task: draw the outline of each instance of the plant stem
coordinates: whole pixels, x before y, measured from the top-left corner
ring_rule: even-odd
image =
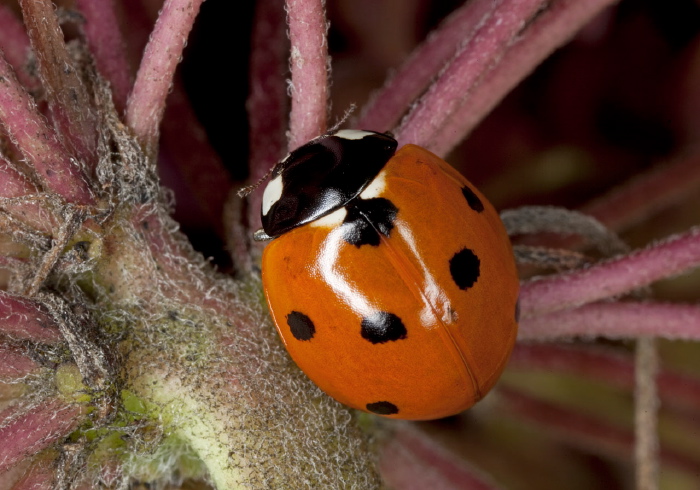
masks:
[[[659,404],[656,381],[658,370],[658,355],[654,339],[650,337],[643,337],[637,340],[635,359],[635,453],[636,486],[637,490],[654,490],[658,488],[659,457],[658,452],[659,445],[658,436],[658,408]]]
[[[46,120],[39,112],[34,101],[19,83],[11,67],[4,58],[0,55],[0,119],[5,129],[35,172],[37,178],[45,188],[52,190],[70,202],[81,204],[93,203],[93,195],[77,162],[68,154],[58,138],[53,128],[47,124]]]
[[[694,228],[686,232],[634,253],[604,262],[584,270],[529,281],[522,286],[521,295],[522,318],[527,319],[556,311],[575,307],[605,298],[613,297],[645,286],[660,279],[671,277],[700,266],[700,228]]]
[[[634,338],[641,336],[656,336],[669,339],[700,340],[700,307],[692,305],[653,303],[623,302],[612,303],[602,302],[585,305],[574,309],[550,313],[523,319],[519,326],[518,339],[522,341],[536,340],[540,341],[580,337],[594,337],[599,336],[611,339]]]
[[[203,0],[166,0],[161,10],[146,48],[131,92],[128,98],[126,112],[126,123],[131,128],[147,154],[153,160],[159,136],[159,127],[164,111],[166,98],[171,86],[175,70],[180,60],[187,38]]]
[[[132,71],[127,60],[124,39],[120,31],[118,19],[115,10],[114,0],[76,0],[76,5],[85,17],[84,31],[87,42],[100,74],[109,82],[116,109],[120,113],[125,109],[127,97],[132,84]]]
[[[60,139],[71,155],[79,161],[88,175],[96,165],[97,119],[91,99],[65,43],[63,34],[51,0],[20,0],[23,16],[32,47],[37,57],[40,76],[52,116],[52,121]]]
[[[70,433],[76,426],[84,412],[84,406],[68,403],[58,398],[53,398],[42,401],[34,407],[11,407],[0,414],[0,439],[3,443],[0,447],[0,474],[23,458],[35,454],[41,450],[51,446],[54,442]]]
[[[292,105],[289,124],[289,149],[293,150],[311,139],[324,133],[327,125],[328,97],[328,80],[329,60],[327,52],[327,24],[323,0],[286,0],[291,47],[290,56],[291,81],[290,88]]]

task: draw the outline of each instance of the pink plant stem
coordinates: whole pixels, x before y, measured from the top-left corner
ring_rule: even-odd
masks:
[[[54,343],[59,342],[63,339],[58,329],[48,314],[44,313],[37,302],[16,296],[4,291],[0,291],[0,331],[5,335],[18,339],[33,340],[31,341]]]
[[[163,152],[177,174],[182,185],[187,186],[188,193],[196,202],[198,221],[216,230],[221,237],[223,233],[223,223],[222,214],[224,203],[231,188],[230,178],[218,155],[209,144],[206,133],[198,121],[189,103],[181,83],[176,82],[173,90],[169,97],[162,126]]]
[[[448,490],[452,489],[489,490],[498,488],[491,477],[470,466],[466,462],[451,454],[443,447],[429,438],[427,434],[408,424],[401,424],[392,435],[390,440],[382,447],[380,469],[384,482],[391,487],[404,490],[435,489],[441,489]]]
[[[597,417],[567,409],[534,398],[511,389],[501,388],[498,393],[503,397],[499,405],[503,409],[540,427],[549,436],[562,440],[596,454],[610,456],[622,461],[630,461],[634,452],[634,438],[630,429],[618,427]],[[695,474],[700,461],[696,455],[689,454],[662,448],[661,457],[662,462]]]
[[[189,302],[196,301],[201,307],[210,308],[223,315],[229,315],[233,312],[232,307],[234,300],[230,296],[232,292],[227,292],[217,288],[216,282],[199,268],[193,266],[189,259],[191,255],[188,242],[181,240],[174,231],[166,226],[162,217],[157,215],[158,211],[147,205],[135,210],[131,218],[132,224],[144,238],[151,255],[152,262],[143,265],[144,274],[160,274],[167,278],[159,292],[178,301]],[[147,290],[137,293],[145,296],[155,292],[151,283],[147,283]],[[157,267],[157,271],[153,269],[145,272],[147,267]]]
[[[55,216],[44,208],[42,208],[39,202],[19,202],[11,203],[7,201],[3,203],[3,209],[14,218],[41,232],[45,233],[49,235],[56,222]],[[18,172],[11,164],[0,156],[0,198],[18,198],[39,192],[36,186],[26,177]]]
[[[499,8],[500,12],[507,12],[510,21],[520,21],[521,30],[511,31],[512,37],[508,38],[508,33],[502,25],[487,24],[452,63],[436,83],[436,88],[430,90],[416,108],[401,125],[400,133],[402,142],[422,143],[439,155],[445,155],[481,121],[506,94],[557,48],[566,42],[584,25],[603,9],[616,2],[612,0],[594,0],[586,3],[573,0],[540,1],[538,10],[524,9],[525,3],[518,0],[504,0]],[[426,121],[424,116],[442,113],[434,107],[443,107],[448,100],[447,93],[458,94],[457,103],[445,110],[442,117]],[[519,19],[513,18],[518,12],[524,15]]]
[[[697,194],[700,189],[700,148],[694,147],[666,163],[641,174],[608,193],[583,206],[579,211],[593,216],[610,228],[619,231],[625,230],[653,214]]]
[[[434,138],[445,123],[462,104],[463,100],[478,83],[481,77],[500,61],[506,51],[526,25],[546,3],[544,0],[498,0],[491,15],[486,18],[475,35],[460,49],[455,58],[443,72],[435,83],[402,122],[396,132],[399,146],[408,143],[414,143],[435,151]]]
[[[259,0],[256,5],[255,17],[251,43],[250,74],[250,92],[246,105],[249,118],[250,132],[250,173],[249,182],[255,183],[265,176],[273,165],[284,156],[286,149],[285,131],[287,126],[287,97],[284,76],[286,69],[288,47],[285,30],[284,0]],[[238,262],[244,263],[250,255],[247,245],[249,232],[261,228],[260,209],[264,184],[248,196],[248,212],[241,210],[240,215],[247,215],[248,226],[236,225],[233,231],[235,236],[232,245]]]
[[[20,0],[24,21],[33,49],[37,56],[39,71],[54,124],[59,137],[75,158],[85,165],[87,169],[92,169],[96,163],[97,128],[96,115],[92,108],[92,100],[82,82],[80,76],[66,47],[63,34],[56,16],[53,3],[49,0]]]
[[[70,202],[85,204],[93,203],[93,196],[79,166],[68,154],[59,141],[54,131],[38,111],[34,101],[19,84],[11,68],[5,59],[0,56],[0,118],[6,130],[30,165],[35,169],[37,177],[45,188],[54,191]]]
[[[24,176],[9,162],[0,155],[0,197],[7,197],[9,198],[21,196],[37,192],[38,190],[29,179]]]
[[[159,136],[159,127],[164,111],[166,98],[171,86],[175,70],[180,60],[188,36],[203,0],[166,0],[161,10],[146,48],[131,92],[127,101],[126,122],[149,154],[154,154]]]
[[[327,123],[328,97],[328,83],[327,24],[323,0],[286,0],[291,48],[290,64],[291,72],[291,86],[292,105],[290,114],[289,149],[293,150],[315,137],[325,132]]]
[[[30,48],[29,38],[22,23],[12,11],[5,5],[0,5],[0,48],[3,52],[6,59],[14,69],[20,82],[26,87],[31,90],[38,88],[38,80],[27,72],[26,66]]]
[[[84,29],[86,38],[99,72],[110,84],[115,105],[119,112],[124,110],[132,81],[132,73],[127,59],[124,41],[119,28],[119,23],[115,11],[114,0],[76,0],[76,5],[85,17]]]
[[[252,49],[250,65],[250,94],[246,103],[250,127],[250,182],[256,182],[266,174],[271,167],[284,156],[287,100],[284,76],[287,45],[285,35],[285,20],[283,10],[283,0],[260,0],[256,6],[255,20],[252,36]]]
[[[19,480],[17,480],[11,488],[11,490],[35,490],[54,489],[56,481],[57,465],[55,465],[55,456],[49,453],[46,455],[39,455],[31,463],[29,468]],[[0,475],[1,480],[3,475]],[[54,456],[53,460],[51,456]]]
[[[533,280],[525,283],[521,289],[522,319],[529,319],[560,310],[572,308],[605,298],[614,297],[642,287],[660,279],[671,277],[690,270],[700,265],[700,228],[694,228],[689,231],[637,252],[605,262],[587,269]],[[660,331],[649,334],[664,334]]]
[[[118,5],[121,16],[128,19],[128,36],[125,32],[124,39],[128,62],[131,67],[139,65],[150,37],[151,32],[157,17],[157,9],[150,9],[143,0],[120,0],[116,5]]]
[[[16,350],[0,343],[0,380],[15,380],[23,377],[33,372],[39,368],[38,364],[27,356]]]
[[[515,348],[509,362],[509,369],[520,370],[538,370],[569,374],[603,383],[607,385],[631,391],[634,389],[634,365],[630,356],[592,345],[584,347],[575,344],[567,345],[558,345],[539,343],[528,344],[520,343]],[[664,409],[683,409],[696,413],[700,408],[700,382],[697,378],[684,375],[663,369],[658,376],[658,386]]]
[[[382,88],[374,94],[355,125],[359,128],[380,131],[391,129],[403,113],[428,85],[439,70],[455,53],[456,48],[466,43],[486,20],[493,16],[499,4],[490,0],[473,0],[454,11],[439,27],[429,34],[424,43],[414,51],[393,76],[389,78]]]
[[[435,136],[434,146],[436,154],[445,155],[478,125],[506,95],[545,59],[561,46],[567,42],[583,27],[606,8],[617,3],[617,0],[594,0],[583,2],[575,0],[556,0],[551,2],[543,2],[547,6],[519,37],[500,62],[494,68],[484,75],[480,82],[462,102],[451,118]]]
[[[659,360],[655,339],[651,337],[642,337],[637,340],[635,348],[635,383],[634,406],[635,456],[635,472],[636,488],[643,490],[658,490],[659,462],[658,410],[659,406],[657,381]]]
[[[79,424],[84,411],[82,406],[75,404],[69,404],[57,398],[42,401],[42,402],[35,406],[28,408],[13,406],[3,412],[0,416],[0,441],[4,441],[0,446],[0,473],[5,471],[19,461],[48,447],[67,435]]]
[[[589,338],[599,336],[611,339],[634,338],[641,336],[656,336],[668,339],[691,340],[700,340],[700,306],[671,304],[625,302],[621,303],[597,303],[585,305],[575,309],[555,312],[521,320],[518,339],[522,341],[536,340],[540,341],[571,338],[581,336]]]

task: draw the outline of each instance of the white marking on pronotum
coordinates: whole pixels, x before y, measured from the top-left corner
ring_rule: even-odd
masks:
[[[311,222],[310,225],[315,227],[319,227],[334,228],[341,225],[347,214],[347,211],[345,207],[342,207],[329,214]]]
[[[382,170],[371,182],[362,192],[359,196],[362,199],[370,199],[375,198],[380,196],[384,190],[386,186],[386,173]]]
[[[374,134],[370,132],[361,130],[350,130],[344,129],[346,130],[340,130],[332,135],[343,139],[352,140],[359,140],[363,138],[372,134]]]
[[[262,205],[262,212],[263,216],[266,216],[272,206],[279,200],[282,195],[283,190],[282,175],[278,175],[278,176],[271,180],[266,187],[263,194]]]

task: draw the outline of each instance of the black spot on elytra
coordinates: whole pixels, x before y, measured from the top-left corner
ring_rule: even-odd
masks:
[[[463,195],[471,209],[477,212],[481,212],[484,210],[484,206],[482,202],[472,189],[465,185],[461,190]]]
[[[465,290],[473,286],[479,277],[480,273],[480,263],[479,259],[472,250],[465,248],[455,254],[449,261],[450,272],[454,281],[459,288]]]
[[[292,311],[287,317],[287,324],[289,325],[291,332],[295,339],[302,341],[306,341],[312,339],[315,333],[315,328],[314,324],[309,317],[297,311]]]
[[[521,310],[520,307],[520,302],[519,297],[517,301],[516,300],[515,311],[515,322],[518,323],[519,323]]]
[[[392,403],[387,401],[378,401],[380,402],[368,403],[365,408],[370,412],[381,415],[393,415],[398,413],[399,411],[398,407]]]
[[[407,331],[403,323],[399,317],[391,313],[382,311],[375,313],[368,317],[363,317],[361,324],[361,336],[367,340],[374,344],[383,343],[394,341],[406,338]]]
[[[398,209],[392,202],[384,198],[373,198],[371,199],[355,199],[346,206],[347,214],[343,223],[343,237],[349,243],[359,248],[363,245],[379,246],[381,234],[388,237],[393,228]]]

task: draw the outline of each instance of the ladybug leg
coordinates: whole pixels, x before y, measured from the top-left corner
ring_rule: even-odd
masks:
[[[265,232],[262,228],[257,230],[253,233],[253,240],[259,242],[263,242],[272,240],[273,238],[265,233]]]

